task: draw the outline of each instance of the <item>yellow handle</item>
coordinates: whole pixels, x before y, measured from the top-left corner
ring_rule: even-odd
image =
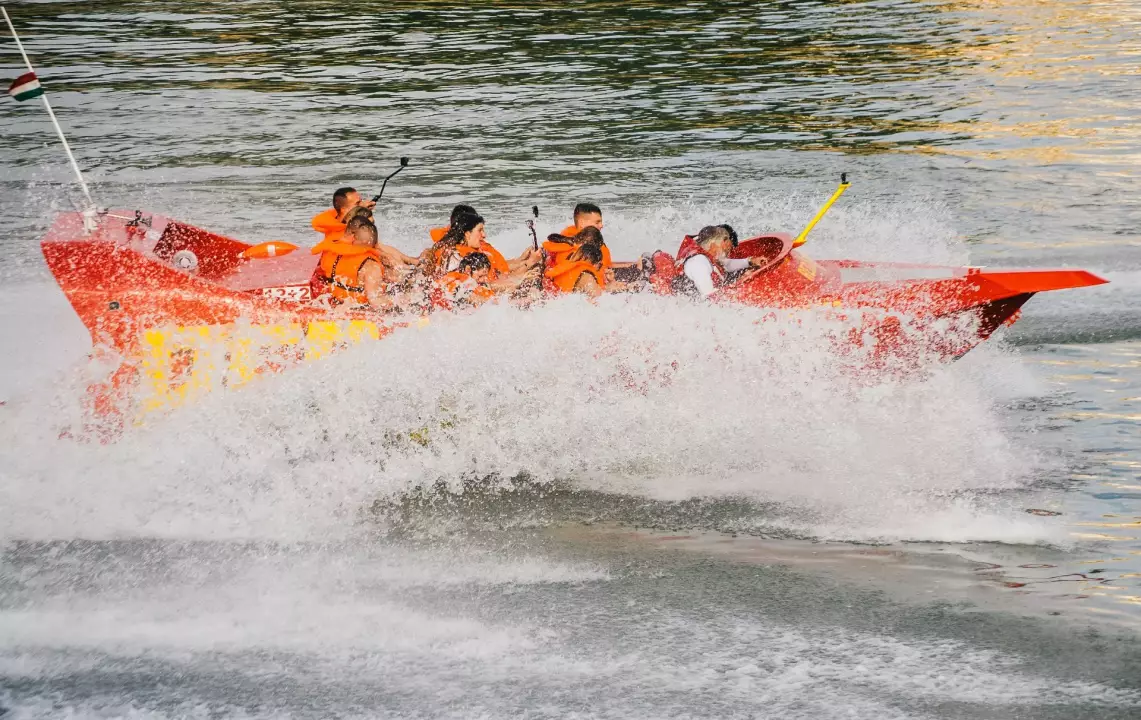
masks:
[[[811,220],[801,233],[796,237],[793,243],[793,247],[799,247],[806,242],[808,234],[822,218],[832,206],[852,184],[847,182],[846,173],[841,174],[841,183],[830,199],[826,202]]]

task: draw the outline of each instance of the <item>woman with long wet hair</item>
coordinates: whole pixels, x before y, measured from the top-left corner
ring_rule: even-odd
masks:
[[[421,261],[426,271],[430,276],[435,277],[454,271],[459,265],[464,255],[480,249],[486,239],[485,219],[477,213],[458,213],[453,219],[448,231],[421,255]]]

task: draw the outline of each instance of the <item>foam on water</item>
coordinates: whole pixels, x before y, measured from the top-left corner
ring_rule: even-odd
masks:
[[[391,545],[359,547],[173,545],[142,550],[91,545],[86,554],[70,555],[63,547],[41,555],[38,547],[21,546],[13,551],[15,556],[35,555],[37,563],[27,568],[24,587],[10,593],[36,592],[38,602],[23,608],[8,608],[0,617],[0,636],[12,647],[87,648],[128,655],[155,647],[176,652],[235,651],[251,647],[276,647],[310,651],[364,647],[395,649],[405,645],[447,644],[460,654],[491,653],[511,645],[531,645],[522,635],[460,617],[442,618],[426,607],[415,608],[406,601],[419,590],[518,590],[527,586],[605,582],[611,577],[609,569],[597,563],[565,562],[535,553],[508,555],[454,544],[425,548]],[[118,558],[119,572],[112,574],[93,570],[109,557]]]
[[[108,682],[145,684],[162,676],[163,696],[153,705],[144,693],[135,703],[125,703],[118,692],[79,701],[19,702],[16,718],[58,717],[65,708],[78,716],[193,717],[211,711],[237,717],[277,717],[278,709],[320,707],[320,712],[355,718],[354,705],[383,702],[387,712],[398,717],[497,717],[512,714],[522,701],[534,716],[574,716],[567,707],[583,707],[583,716],[616,718],[716,716],[833,717],[839,708],[853,718],[907,718],[941,716],[937,709],[947,704],[1006,709],[1011,712],[1068,703],[1113,710],[1141,707],[1141,693],[1083,680],[1059,680],[1026,667],[1020,657],[951,640],[900,638],[835,626],[801,625],[704,606],[686,613],[634,601],[550,606],[534,599],[523,621],[504,605],[505,618],[413,606],[386,596],[387,586],[369,575],[367,565],[356,565],[352,585],[333,582],[329,572],[269,573],[275,582],[263,585],[239,572],[225,579],[234,586],[215,594],[175,581],[156,599],[141,593],[80,596],[6,614],[0,631],[18,646],[37,649],[4,657],[0,670],[16,687],[25,682],[41,684],[89,674]],[[219,702],[183,700],[188,689],[207,682],[220,689],[235,687]],[[260,703],[247,693],[260,687]],[[320,575],[321,587],[307,584]]]
[[[1009,441],[990,397],[1018,367],[992,349],[955,366],[934,366],[926,378],[866,384],[854,379],[827,339],[833,323],[811,313],[760,323],[765,313],[750,308],[715,308],[652,297],[609,297],[594,306],[579,298],[564,298],[528,312],[501,305],[466,316],[449,316],[231,393],[218,393],[166,417],[153,417],[109,446],[57,439],[62,420],[77,421],[77,410],[67,402],[85,383],[76,379],[53,400],[30,398],[7,407],[2,423],[24,442],[5,449],[2,500],[17,511],[7,535],[39,538],[129,536],[311,538],[344,531],[370,502],[446,483],[459,492],[464,478],[510,478],[526,473],[537,484],[568,482],[575,487],[668,500],[702,497],[737,497],[782,505],[789,517],[757,520],[813,535],[859,539],[1042,540],[1050,534],[1036,522],[1013,522],[991,493],[1020,487],[1035,457]],[[427,447],[409,440],[409,431],[428,429]]]

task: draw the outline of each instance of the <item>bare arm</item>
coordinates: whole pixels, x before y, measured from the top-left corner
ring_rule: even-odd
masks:
[[[541,262],[542,258],[542,254],[533,248],[528,248],[517,257],[507,260],[509,271],[514,272],[522,268],[530,268]]]
[[[606,283],[602,289],[603,292],[610,293],[636,292],[645,286],[647,280],[642,275],[638,275],[635,279],[618,281],[615,274],[613,267],[605,270]]]
[[[592,298],[598,298],[602,293],[602,288],[598,283],[593,274],[588,272],[583,272],[579,277],[574,286],[574,291],[587,295]]]
[[[420,258],[409,256],[405,254],[396,248],[383,244],[378,244],[376,248],[380,254],[384,257],[390,267],[398,267],[404,265],[414,265],[418,263]]]
[[[385,293],[385,288],[383,268],[379,263],[369,262],[360,269],[359,276],[363,282],[364,292],[370,306],[381,311],[387,311],[395,308],[395,304],[392,298]]]
[[[536,264],[532,265],[522,266],[506,274],[501,275],[496,279],[489,283],[489,287],[498,292],[509,292],[514,290],[524,283],[537,278],[541,268]]]

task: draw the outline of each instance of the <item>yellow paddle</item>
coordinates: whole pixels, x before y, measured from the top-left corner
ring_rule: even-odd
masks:
[[[832,206],[851,185],[847,181],[846,173],[842,173],[840,185],[831,197],[821,208],[811,220],[801,233],[796,237],[793,243],[793,247],[799,247],[806,242],[808,234],[822,218]]]

